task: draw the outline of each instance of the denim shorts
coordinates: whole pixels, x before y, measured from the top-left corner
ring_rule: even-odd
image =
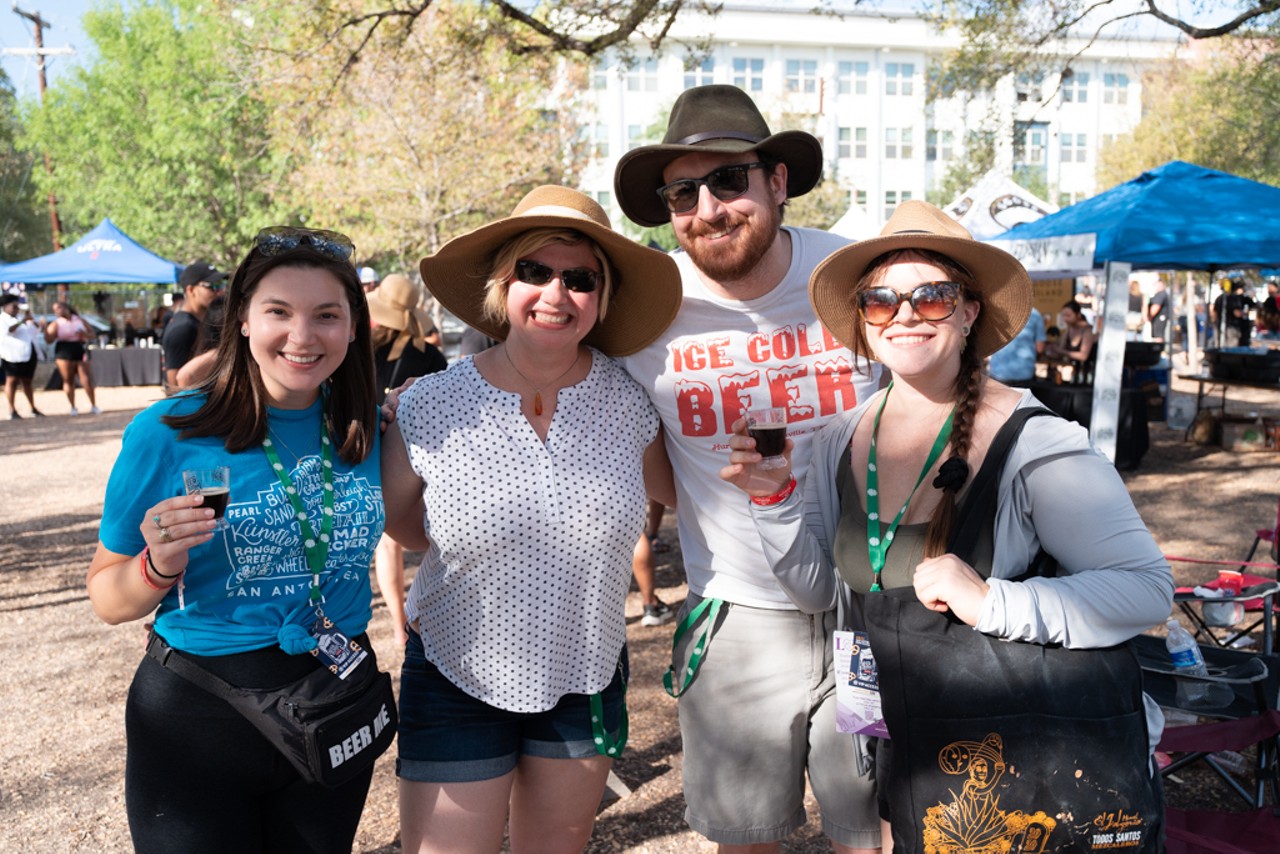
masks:
[[[509,712],[490,705],[463,692],[426,659],[420,635],[410,629],[400,684],[397,776],[410,781],[433,783],[473,782],[500,777],[515,769],[521,755],[558,759],[579,759],[597,756],[588,695],[565,694],[552,709],[534,713]],[[616,740],[624,709],[628,654],[624,645],[613,680],[602,693],[605,731]]]

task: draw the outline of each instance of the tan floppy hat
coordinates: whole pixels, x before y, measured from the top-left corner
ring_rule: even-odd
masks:
[[[610,356],[630,355],[654,341],[674,320],[682,299],[680,277],[675,261],[663,252],[650,249],[612,230],[609,219],[599,204],[578,190],[548,184],[531,190],[517,205],[511,215],[455,238],[419,263],[423,280],[436,299],[456,317],[491,337],[505,341],[510,325],[484,318],[485,287],[495,253],[523,232],[541,228],[574,229],[594,241],[609,259],[615,274],[607,315],[583,340]]]
[[[816,267],[810,279],[810,300],[824,328],[845,346],[852,348],[852,328],[860,320],[853,291],[867,267],[878,257],[892,251],[904,249],[930,250],[951,258],[970,272],[977,283],[973,287],[981,296],[982,308],[969,339],[979,358],[989,356],[1014,338],[1025,327],[1032,303],[1032,285],[1026,270],[1015,257],[997,248],[975,240],[967,230],[939,208],[925,202],[912,200],[899,205],[878,237],[867,239],[835,251]]]
[[[422,292],[409,278],[401,274],[389,274],[367,297],[371,317],[378,325],[401,331],[407,331],[414,337],[423,337],[433,326],[430,315],[420,307]]]
[[[639,147],[624,154],[617,164],[615,175],[615,194],[620,207],[629,218],[642,225],[652,227],[669,223],[670,214],[656,191],[664,184],[663,172],[671,161],[691,153],[706,152],[737,153],[756,151],[785,164],[787,168],[787,198],[796,198],[810,191],[822,177],[823,162],[820,142],[809,133],[793,130],[771,134],[768,125],[749,95],[737,87],[726,85],[707,85],[686,90],[676,100],[671,110],[667,131],[661,144]]]

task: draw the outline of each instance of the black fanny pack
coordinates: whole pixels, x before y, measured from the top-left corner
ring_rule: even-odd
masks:
[[[390,674],[378,670],[373,650],[344,681],[320,666],[306,676],[286,686],[270,689],[241,688],[230,684],[174,650],[153,631],[148,642],[147,655],[172,672],[231,705],[275,746],[306,782],[331,787],[341,786],[369,767],[389,747],[397,731],[398,719]]]

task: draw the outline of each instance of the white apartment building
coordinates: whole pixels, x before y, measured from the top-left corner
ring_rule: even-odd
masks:
[[[1098,147],[1133,128],[1141,118],[1141,82],[1145,72],[1173,56],[1179,44],[1176,34],[1143,27],[1148,32],[1067,42],[1055,67],[1070,71],[1020,75],[976,96],[929,102],[925,80],[938,56],[958,43],[956,35],[940,34],[914,12],[851,5],[839,15],[815,13],[813,0],[728,0],[718,16],[681,15],[657,57],[638,47],[634,64],[626,68],[613,56],[598,62],[589,73],[584,134],[592,141],[594,157],[581,182],[620,223],[622,215],[612,204],[612,177],[617,159],[628,149],[660,140],[672,102],[684,88],[711,83],[733,84],[751,93],[775,131],[790,128],[806,129],[823,141],[827,170],[876,223],[883,223],[901,200],[926,198],[955,159],[963,157],[966,132],[986,128],[996,131],[997,168],[1023,184],[1040,185],[1050,201],[1062,206],[1092,195]],[[685,45],[699,38],[710,41],[705,57],[690,63]]]

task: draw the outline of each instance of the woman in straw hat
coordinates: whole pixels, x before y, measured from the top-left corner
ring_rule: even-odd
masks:
[[[824,328],[857,354],[880,361],[893,375],[889,387],[825,426],[815,441],[811,467],[801,496],[787,468],[765,469],[743,422],[738,423],[724,477],[751,496],[753,515],[777,577],[799,607],[814,614],[839,606],[842,627],[862,630],[864,606],[878,590],[911,587],[920,603],[997,638],[1088,649],[1119,644],[1167,618],[1172,602],[1172,576],[1113,466],[1091,446],[1084,429],[1057,417],[1031,418],[1011,446],[998,482],[993,539],[971,564],[950,552],[958,512],[963,509],[971,472],[978,472],[995,437],[1016,410],[1038,406],[1029,391],[1014,390],[986,376],[983,361],[1022,329],[1031,308],[1031,281],[1015,257],[980,242],[933,205],[915,201],[900,205],[880,236],[838,250],[814,270],[809,294]],[[1025,572],[1042,549],[1059,562],[1061,577],[1010,581]],[[1155,741],[1160,729],[1159,710],[1148,701],[1148,722]]]
[[[367,295],[370,315],[373,323],[372,340],[378,404],[382,404],[389,390],[396,388],[407,378],[423,376],[445,370],[447,359],[427,337],[434,327],[427,312],[421,308],[422,289],[405,275],[395,273],[387,276]],[[375,574],[392,623],[397,647],[403,647],[408,640],[405,625],[404,548],[384,533],[375,552]]]
[[[673,320],[681,298],[674,261],[613,232],[602,208],[580,192],[550,185],[532,190],[507,217],[450,241],[420,266],[429,291],[453,314],[502,343],[417,383],[400,397],[397,421],[388,432],[383,472],[389,531],[403,544],[428,551],[408,593],[410,631],[402,679],[399,754],[402,842],[406,852],[445,848],[497,852],[508,824],[512,849],[579,850],[588,842],[609,769],[626,739],[624,601],[629,585],[632,548],[644,529],[647,497],[641,461],[658,434],[658,418],[642,389],[609,356],[629,354],[651,343]]]

